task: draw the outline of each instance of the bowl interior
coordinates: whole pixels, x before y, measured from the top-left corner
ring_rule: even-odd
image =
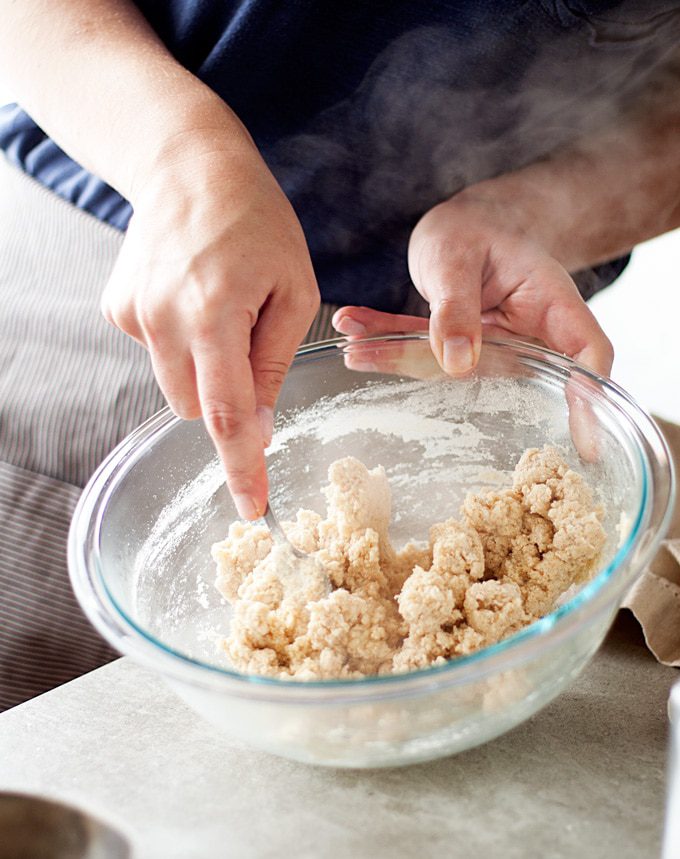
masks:
[[[412,538],[425,539],[430,525],[456,515],[466,493],[504,486],[525,448],[553,444],[587,479],[605,510],[604,523],[608,538],[601,566],[609,565],[627,536],[643,524],[649,469],[646,452],[616,390],[548,352],[515,344],[486,341],[477,371],[462,380],[440,374],[425,338],[413,336],[354,344],[321,344],[298,355],[279,399],[273,444],[267,453],[272,505],[280,519],[292,518],[299,506],[325,512],[320,487],[325,484],[328,465],[341,456],[354,455],[370,467],[384,465],[393,491],[392,540],[397,547]],[[228,667],[217,642],[228,632],[229,608],[214,587],[215,574],[209,547],[224,537],[236,514],[210,441],[201,422],[183,422],[168,416],[129,448],[99,510],[99,573],[118,610],[147,634],[169,648],[213,666]],[[573,439],[586,440],[590,462],[580,456]]]

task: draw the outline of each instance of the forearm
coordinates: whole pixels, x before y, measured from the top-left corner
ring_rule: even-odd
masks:
[[[125,0],[20,0],[0,0],[0,75],[32,118],[71,156],[134,202],[136,191],[155,164],[168,157],[190,157],[192,151],[233,148],[235,155],[255,150],[248,133],[222,100],[174,59],[132,2]]]
[[[546,159],[514,172],[470,187],[460,198],[485,198],[508,209],[517,228],[542,246],[568,270],[573,272],[619,256],[640,242],[680,226],[680,61],[676,60],[655,76],[649,87],[616,124]]]

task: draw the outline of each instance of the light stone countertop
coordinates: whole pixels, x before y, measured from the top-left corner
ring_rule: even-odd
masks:
[[[134,843],[134,859],[212,859],[216,857],[304,857],[319,859],[466,857],[517,859],[576,857],[580,859],[642,859],[659,856],[664,807],[668,692],[679,673],[656,663],[644,646],[637,626],[626,613],[620,617],[606,643],[574,685],[538,715],[499,739],[455,757],[399,769],[363,771],[317,769],[254,751],[217,733],[178,700],[162,681],[124,658],[0,716],[0,789],[38,792],[84,807],[122,829]]]

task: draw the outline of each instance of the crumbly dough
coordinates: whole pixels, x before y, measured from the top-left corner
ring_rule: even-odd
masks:
[[[515,469],[511,487],[466,497],[460,517],[431,526],[428,544],[410,543],[396,552],[388,539],[391,499],[384,468],[369,469],[351,456],[330,465],[326,519],[309,510],[300,510],[295,521],[282,525],[293,545],[314,556],[299,570],[284,546],[274,546],[267,527],[239,522],[231,525],[227,539],[213,546],[213,557],[217,564],[217,587],[234,609],[229,634],[222,643],[233,666],[242,672],[299,679],[350,678],[410,670],[440,663],[494,643],[550,612],[561,593],[591,577],[605,542],[601,513],[582,477],[568,467],[554,447],[526,450]]]

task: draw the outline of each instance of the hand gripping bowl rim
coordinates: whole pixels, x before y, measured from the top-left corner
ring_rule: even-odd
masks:
[[[590,623],[619,603],[622,595],[637,578],[663,538],[671,518],[675,494],[675,473],[666,441],[652,418],[618,385],[577,362],[544,347],[531,345],[516,340],[484,339],[485,346],[511,349],[516,355],[569,375],[575,370],[613,394],[619,408],[643,438],[655,437],[668,467],[668,496],[656,506],[666,506],[654,535],[643,545],[652,518],[651,471],[647,459],[638,448],[643,478],[640,505],[630,532],[610,562],[569,600],[549,614],[495,644],[467,655],[448,660],[445,664],[402,673],[347,679],[301,681],[245,674],[195,659],[177,651],[143,629],[120,607],[105,584],[99,553],[99,532],[108,501],[118,482],[134,464],[140,445],[167,431],[180,421],[167,406],[146,421],[119,443],[101,464],[84,489],[73,516],[68,540],[68,560],[72,587],[83,610],[96,629],[117,650],[177,681],[205,687],[220,688],[242,697],[274,699],[278,702],[300,703],[328,692],[340,693],[352,700],[380,700],[410,693],[421,694],[424,687],[441,688],[463,684],[531,660],[534,641],[543,637],[546,645],[556,646],[576,624]],[[293,362],[348,345],[345,337],[309,344],[299,349]],[[361,338],[365,342],[389,342],[427,340],[427,333]],[[638,551],[638,565],[617,582],[615,572],[636,547]]]

